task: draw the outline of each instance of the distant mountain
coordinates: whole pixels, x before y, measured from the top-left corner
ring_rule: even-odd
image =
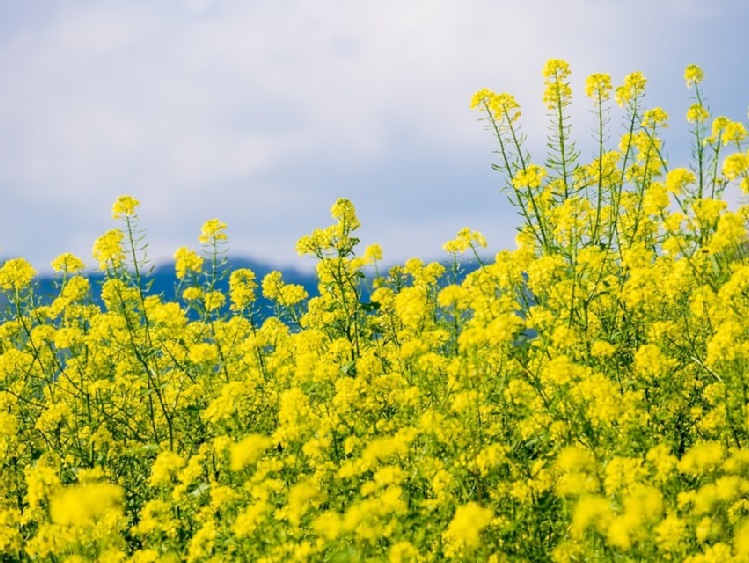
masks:
[[[281,271],[285,283],[301,285],[311,297],[318,295],[317,279],[314,272],[305,272],[290,268],[281,268],[259,261],[247,258],[228,258],[220,271],[224,273],[219,278],[214,289],[228,293],[229,274],[236,269],[247,268],[255,273],[258,285],[257,294],[257,312],[261,319],[274,313],[273,304],[262,297],[261,284],[264,277],[272,271]],[[178,297],[177,292],[180,287],[173,263],[156,265],[150,274],[144,276],[144,284],[149,295],[161,295],[165,301],[175,301]],[[42,304],[48,303],[58,295],[59,276],[55,274],[39,274],[33,281],[34,293]],[[92,296],[95,302],[101,305],[101,288],[105,275],[99,271],[85,274],[91,281]],[[0,321],[13,316],[13,312],[6,309],[7,297],[0,291]],[[458,281],[462,280],[467,274],[479,267],[474,261],[462,265],[458,275]],[[371,285],[365,282],[363,299],[368,301]],[[390,267],[382,267],[380,272],[385,276]]]

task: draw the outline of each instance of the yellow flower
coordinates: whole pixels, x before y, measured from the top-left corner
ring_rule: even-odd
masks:
[[[475,245],[486,248],[487,244],[486,240],[481,233],[473,231],[468,228],[463,228],[458,233],[456,239],[447,242],[443,245],[443,249],[448,252],[455,254],[459,254],[464,252]]]
[[[667,127],[668,115],[662,108],[658,107],[646,111],[643,116],[642,126],[646,128]]]
[[[660,445],[652,448],[646,453],[646,459],[653,467],[655,471],[655,478],[660,482],[667,480],[676,468],[678,463],[676,456],[672,455],[668,446],[664,445]]]
[[[68,487],[53,495],[50,500],[50,514],[53,522],[65,525],[82,525],[87,523],[92,524],[99,520],[111,511],[120,516],[124,516],[124,490],[118,485],[102,483],[91,483]]]
[[[694,201],[692,205],[695,217],[700,224],[704,226],[709,226],[714,224],[719,218],[721,214],[725,209],[727,205],[725,200],[713,198],[702,198]]]
[[[178,279],[183,279],[187,272],[200,272],[203,264],[203,257],[198,256],[196,252],[186,247],[181,247],[174,253],[176,275]]]
[[[243,511],[239,513],[231,530],[239,537],[247,536],[253,533],[258,527],[267,514],[268,508],[268,503],[261,499],[247,507]]]
[[[623,85],[616,89],[616,102],[620,107],[624,107],[630,104],[644,94],[646,85],[646,79],[641,72],[634,72],[629,74],[625,77]]]
[[[734,548],[737,556],[744,558],[749,557],[749,519],[748,519],[741,522],[734,533]]]
[[[93,256],[99,263],[102,270],[106,269],[108,265],[115,267],[119,266],[124,261],[125,255],[122,245],[124,238],[123,233],[118,229],[112,229],[97,239],[94,244],[93,249]]]
[[[543,67],[542,74],[544,78],[553,78],[558,76],[567,77],[571,72],[569,67],[569,63],[561,59],[548,59]]]
[[[663,210],[668,206],[670,202],[667,190],[661,182],[653,182],[645,191],[643,199],[643,208],[646,214],[655,215],[660,215]]]
[[[742,123],[734,121],[728,121],[725,125],[725,131],[723,135],[723,144],[726,145],[730,142],[740,143],[742,141],[747,137],[747,132],[746,128]]]
[[[193,535],[189,545],[189,550],[187,556],[187,561],[193,561],[202,560],[210,555],[213,551],[215,540],[217,534],[214,521],[210,520],[204,523],[202,527]]]
[[[677,551],[682,547],[683,543],[686,539],[686,522],[672,513],[671,513],[655,527],[656,538],[659,549],[666,551]]]
[[[6,261],[0,268],[0,289],[19,291],[30,284],[36,274],[36,270],[23,258],[15,258]]]
[[[303,517],[311,508],[319,506],[323,499],[324,495],[317,484],[311,480],[302,480],[291,487],[288,493],[286,511],[286,518],[292,526],[299,526]]]
[[[201,233],[198,239],[200,244],[213,244],[220,241],[224,241],[228,240],[227,235],[223,232],[227,227],[226,223],[214,218],[205,222],[201,229]]]
[[[389,436],[375,439],[369,442],[366,448],[362,453],[361,459],[363,467],[367,468],[371,468],[375,467],[377,463],[385,461],[392,458],[403,457],[408,454],[410,443],[413,439],[415,435],[407,428],[393,436]]]
[[[712,134],[704,141],[715,143],[720,140],[723,146],[731,142],[739,143],[745,139],[747,135],[747,131],[745,127],[742,123],[731,120],[724,116],[720,116],[713,119],[712,130]]]
[[[594,97],[601,100],[607,100],[610,96],[610,92],[612,88],[611,77],[607,74],[596,73],[588,76],[586,79],[585,93],[587,97]]]
[[[152,499],[143,504],[139,512],[139,519],[138,523],[132,530],[135,534],[142,535],[148,535],[158,531],[164,532],[168,538],[174,538],[177,534],[179,523],[176,519],[172,518],[172,510],[170,505],[165,501],[158,499]],[[143,561],[150,561],[144,555]]]
[[[524,187],[531,189],[538,189],[542,184],[543,178],[547,175],[546,171],[543,167],[533,164],[529,164],[525,170],[520,170],[512,180],[513,186],[516,189],[520,189]]]
[[[201,288],[197,287],[187,287],[183,292],[182,297],[187,301],[192,301],[197,300],[202,298],[203,292]]]
[[[60,486],[60,479],[56,470],[46,465],[38,465],[34,467],[28,467],[24,469],[27,492],[26,491],[28,505],[32,509],[36,508],[51,495],[52,492]]]
[[[331,215],[333,219],[337,220],[340,226],[339,231],[339,236],[343,236],[349,232],[357,229],[360,227],[360,223],[357,217],[353,203],[349,200],[344,198],[339,198],[331,209]]]
[[[666,178],[665,185],[666,191],[677,195],[681,195],[685,186],[693,183],[697,180],[695,174],[691,171],[685,168],[678,168],[669,171]]]
[[[543,75],[545,79],[545,90],[543,100],[549,110],[555,110],[561,105],[566,105],[569,101],[572,95],[572,90],[567,80],[571,73],[569,65],[566,61],[559,59],[551,59],[546,62],[543,71]]]
[[[152,466],[149,482],[152,486],[156,486],[169,483],[173,475],[185,465],[185,461],[183,457],[176,453],[167,450],[160,453],[157,457]]]
[[[309,296],[306,290],[303,286],[296,284],[285,284],[280,291],[280,302],[287,306],[295,305],[306,299]]]
[[[616,347],[609,343],[602,340],[596,340],[591,347],[591,355],[594,357],[604,359],[611,357],[616,351]]]
[[[0,508],[0,552],[8,555],[14,552],[19,552],[22,548],[24,539],[19,529],[19,525],[22,519],[22,514],[19,509],[11,508]]]
[[[710,117],[709,111],[700,103],[696,103],[691,105],[686,114],[686,118],[689,123],[694,123],[698,121],[704,121]]]
[[[223,508],[227,505],[235,501],[240,495],[230,487],[222,485],[213,485],[210,490],[210,499],[211,497],[210,506],[215,510],[219,510]]]
[[[82,260],[71,253],[64,253],[55,258],[50,264],[55,272],[62,272],[67,274],[80,272],[86,267]]]
[[[494,119],[501,121],[506,125],[510,125],[518,119],[521,115],[520,106],[514,97],[508,93],[501,93],[499,94],[492,94],[489,98],[488,105]]]
[[[218,291],[214,291],[204,294],[206,311],[213,311],[219,309],[224,305],[225,301],[225,296],[222,292]]]
[[[240,310],[245,308],[249,305],[254,302],[256,298],[255,293],[257,286],[255,273],[248,269],[243,268],[232,271],[229,281],[230,294],[233,310]]]
[[[700,67],[694,64],[691,64],[686,67],[684,74],[684,79],[688,89],[699,83],[703,80],[704,76],[703,71]]]
[[[477,91],[472,97],[469,105],[470,109],[476,109],[479,105],[483,105],[488,104],[488,101],[495,95],[492,91],[486,88],[484,88]]]
[[[558,455],[556,462],[556,468],[563,472],[571,472],[581,470],[587,470],[593,467],[594,461],[592,453],[586,448],[574,446],[565,447]]]
[[[395,298],[395,308],[398,316],[406,328],[416,330],[420,324],[426,317],[428,304],[424,292],[414,287],[407,287],[397,294]]]
[[[230,448],[231,458],[231,463],[230,468],[234,471],[240,471],[249,465],[254,464],[273,443],[269,437],[258,434],[250,434],[234,445]]]
[[[590,495],[583,495],[574,507],[570,529],[573,535],[579,539],[584,538],[585,533],[589,527],[593,526],[601,533],[605,533],[607,528],[613,517],[613,508],[610,500],[600,496]]]
[[[56,429],[70,419],[72,414],[70,407],[65,403],[48,403],[46,407],[36,420],[35,428],[44,432],[48,432]]]
[[[155,563],[159,558],[159,554],[156,550],[150,549],[143,550],[137,550],[133,552],[132,559],[133,563]]]
[[[630,490],[635,484],[646,476],[646,471],[643,465],[640,457],[630,457],[614,456],[608,462],[605,468],[605,475],[603,484],[605,491],[608,495],[613,495],[621,492]]]
[[[647,377],[658,378],[665,376],[671,367],[675,362],[663,354],[657,346],[650,344],[641,345],[635,354],[635,368],[637,372]]]
[[[365,250],[363,257],[367,263],[373,263],[382,260],[383,256],[383,252],[381,246],[375,243],[368,246]]]
[[[730,155],[725,158],[722,169],[723,175],[730,181],[746,174],[749,169],[749,154],[743,153],[736,153]]]
[[[389,563],[410,563],[418,560],[419,551],[414,545],[407,541],[401,541],[391,546],[388,557]]]
[[[282,274],[276,270],[266,275],[262,282],[262,290],[265,298],[279,303],[287,307],[294,305],[302,301],[308,297],[307,292],[302,285],[290,284],[285,284],[282,278]]]
[[[343,528],[343,522],[340,515],[334,512],[323,512],[317,516],[313,522],[312,527],[315,532],[329,541],[335,540],[340,534]]]
[[[262,287],[263,296],[269,300],[277,300],[280,296],[280,291],[283,284],[282,277],[282,273],[277,271],[272,271],[263,278]]]
[[[629,549],[635,541],[642,539],[645,533],[645,525],[649,522],[658,519],[663,509],[663,497],[661,492],[655,487],[644,485],[640,485],[624,498],[624,512],[619,516],[614,518],[609,525],[607,532],[609,544],[624,549]]]
[[[117,219],[135,215],[135,209],[141,204],[138,200],[128,195],[121,195],[112,206],[112,215],[113,219]]]
[[[448,557],[458,557],[468,554],[480,546],[480,533],[492,522],[493,514],[489,508],[485,508],[474,502],[457,507],[455,514],[446,531],[442,535],[446,545],[445,552]]]
[[[188,357],[194,363],[200,363],[213,364],[219,360],[219,353],[215,344],[211,343],[202,342],[193,345],[190,347]]]
[[[681,472],[689,475],[698,476],[704,475],[717,467],[723,462],[725,451],[722,444],[718,442],[698,442],[685,454],[679,462],[678,467]]]

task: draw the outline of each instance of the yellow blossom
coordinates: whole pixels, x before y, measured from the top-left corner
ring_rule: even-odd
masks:
[[[609,74],[596,73],[588,76],[586,79],[585,93],[587,97],[594,97],[598,99],[605,100],[609,98],[612,87],[611,78]]]
[[[15,258],[6,261],[0,268],[0,289],[19,291],[30,284],[36,274],[36,270],[23,258]]]
[[[493,96],[493,92],[487,88],[483,88],[474,93],[472,97],[469,105],[470,109],[476,109],[479,105],[487,103],[489,99]]]
[[[447,557],[466,556],[479,547],[481,531],[488,526],[493,517],[492,511],[488,508],[483,507],[476,503],[472,502],[457,507],[454,517],[443,534],[443,538],[446,545],[445,550]]]
[[[666,551],[676,551],[680,550],[686,538],[687,524],[684,520],[671,513],[655,527],[655,531],[659,549]]]
[[[710,471],[722,463],[725,454],[723,446],[717,442],[698,442],[683,456],[679,463],[679,470],[690,475],[700,476]]]
[[[693,172],[684,168],[678,168],[669,171],[666,178],[665,185],[666,191],[678,195],[682,194],[685,186],[695,182],[696,178]]]
[[[443,249],[448,252],[455,254],[460,254],[471,248],[479,247],[486,248],[487,242],[481,233],[473,231],[468,228],[463,228],[458,233],[456,239],[447,242],[443,245]]]
[[[99,263],[102,270],[106,269],[110,265],[114,267],[118,266],[124,261],[125,255],[122,245],[124,238],[123,233],[118,229],[112,229],[97,239],[94,244],[93,249],[93,256]]]
[[[203,257],[198,256],[196,252],[186,247],[181,247],[174,253],[176,275],[178,279],[183,279],[188,272],[200,272],[203,264]]]
[[[375,243],[368,246],[365,250],[363,257],[367,263],[373,263],[382,260],[383,256],[383,252],[381,246]]]
[[[642,126],[646,128],[667,127],[668,115],[662,108],[658,107],[645,111],[642,122]]]
[[[85,267],[85,265],[81,259],[71,253],[63,253],[54,259],[51,264],[52,269],[56,272],[62,272],[68,274],[76,273],[82,271]]]
[[[417,560],[419,553],[416,547],[411,543],[407,541],[402,541],[391,546],[388,557],[389,563],[409,563]]]
[[[532,189],[538,189],[542,184],[543,179],[546,175],[546,170],[542,167],[534,164],[530,164],[524,170],[520,170],[513,179],[512,182],[515,189],[527,188]]]
[[[492,94],[489,99],[489,109],[496,120],[500,120],[509,126],[521,117],[520,106],[513,95],[508,93]]]
[[[641,72],[634,72],[629,74],[625,77],[623,85],[616,88],[616,99],[617,103],[620,107],[624,107],[640,97],[644,94],[646,85],[646,79]]]
[[[178,454],[170,451],[163,451],[158,456],[154,462],[151,471],[149,482],[152,486],[156,486],[169,483],[173,475],[184,466],[185,462],[184,458]]]
[[[749,154],[745,153],[736,153],[726,157],[723,164],[722,170],[723,174],[729,181],[738,178],[738,177],[746,174],[749,169]]]
[[[200,299],[203,297],[203,292],[200,287],[187,287],[183,292],[182,297],[187,301],[192,301]]]
[[[255,273],[248,269],[243,268],[232,271],[229,281],[230,294],[232,302],[232,309],[237,310],[243,309],[255,301],[256,297],[255,292],[257,286]]]
[[[265,436],[258,434],[250,434],[231,447],[231,469],[234,471],[239,471],[252,464],[256,463],[266,449],[272,445],[272,440]]]
[[[592,526],[601,533],[605,533],[608,526],[614,515],[612,504],[610,500],[603,497],[592,495],[585,495],[578,500],[573,511],[572,520],[570,527],[572,534],[578,538],[582,538],[587,530]]]
[[[81,525],[87,523],[93,524],[108,512],[113,511],[120,517],[124,516],[124,491],[121,486],[102,483],[92,483],[82,485],[67,487],[53,495],[50,500],[50,513],[52,520],[56,523],[66,525]]]
[[[684,74],[684,79],[688,89],[694,86],[702,81],[704,77],[703,70],[698,66],[694,64],[691,64],[686,67]]]
[[[559,59],[551,59],[546,62],[542,73],[545,80],[545,90],[543,100],[549,110],[556,110],[558,106],[566,104],[572,94],[571,88],[568,81],[571,71],[569,65],[566,61]]]
[[[113,219],[126,218],[135,214],[135,209],[141,204],[138,200],[128,195],[121,195],[112,206],[112,215]]]
[[[53,468],[46,465],[38,465],[33,467],[28,467],[24,470],[27,489],[27,500],[29,505],[32,509],[36,508],[49,497],[52,492],[60,486],[60,481],[58,473]]]
[[[214,311],[220,309],[224,305],[226,297],[223,292],[217,291],[212,291],[207,293],[203,296],[206,309],[206,311]]]
[[[224,231],[227,227],[226,223],[223,222],[218,219],[211,219],[204,223],[201,229],[201,233],[198,238],[200,244],[214,244],[214,243],[228,240],[228,237]]]
[[[686,118],[689,123],[693,123],[699,121],[704,121],[710,117],[709,111],[701,104],[697,103],[691,105],[686,114]]]

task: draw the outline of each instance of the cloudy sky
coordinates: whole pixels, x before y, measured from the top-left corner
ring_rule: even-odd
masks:
[[[337,0],[119,0],[0,0],[0,257],[24,256],[42,271],[56,255],[71,250],[92,266],[91,243],[114,224],[108,209],[119,194],[128,193],[142,200],[141,218],[154,260],[169,259],[177,246],[196,246],[201,223],[215,216],[228,223],[232,253],[299,267],[312,264],[296,256],[293,245],[300,236],[330,223],[329,208],[338,196],[353,199],[363,223],[361,239],[383,245],[386,263],[411,257],[440,258],[441,245],[465,225],[486,234],[492,251],[513,246],[516,216],[500,190],[502,177],[491,170],[493,140],[467,106],[473,92],[482,87],[514,93],[524,108],[524,126],[535,161],[543,161],[546,125],[541,99],[543,63],[550,58],[565,58],[573,67],[573,88],[581,103],[575,106],[574,132],[585,152],[589,117],[582,92],[586,74],[607,71],[618,84],[627,73],[639,69],[649,78],[648,104],[663,107],[673,116],[665,145],[673,167],[688,155],[682,120],[690,99],[681,76],[687,63],[701,64],[706,74],[705,88],[713,113],[746,120],[749,101],[749,64],[745,44],[749,7],[745,0],[530,0],[526,2],[494,0],[382,0],[368,3]]]

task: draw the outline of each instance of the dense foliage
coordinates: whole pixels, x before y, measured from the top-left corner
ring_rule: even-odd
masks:
[[[413,259],[377,278],[371,300],[362,298],[363,268],[382,259],[376,244],[356,255],[358,220],[351,202],[339,199],[332,208],[333,224],[300,239],[297,250],[315,259],[320,295],[313,297],[273,272],[259,283],[250,269],[231,270],[228,293],[217,289],[228,242],[223,222],[208,220],[200,234],[201,252],[182,247],[175,255],[181,298],[175,302],[147,294],[143,235],[134,198],[123,195],[112,208],[120,226],[96,240],[93,253],[105,274],[102,306],[93,302],[81,260],[67,253],[54,261],[60,291],[52,303],[41,304],[34,292],[34,271],[23,258],[7,260],[0,269],[0,286],[8,303],[0,327],[0,550],[3,560],[106,561],[236,560],[389,561],[473,560],[588,561],[648,560],[749,561],[749,255],[747,237],[748,206],[729,211],[723,195],[726,188],[749,191],[749,153],[744,152],[745,125],[722,117],[711,118],[700,88],[702,70],[691,65],[684,74],[694,102],[688,113],[694,157],[689,168],[668,169],[660,135],[668,120],[665,110],[644,108],[645,78],[634,72],[615,90],[608,75],[592,75],[585,84],[597,118],[596,155],[585,165],[571,138],[569,66],[553,59],[544,67],[545,100],[551,119],[547,158],[535,163],[525,149],[518,104],[511,95],[482,90],[472,99],[499,143],[497,168],[507,177],[507,192],[522,219],[515,251],[505,250],[458,282],[459,258],[487,245],[480,234],[467,229],[445,245],[452,267]],[[275,316],[258,321],[257,291],[276,304]],[[613,110],[626,126],[615,147],[608,145]]]

